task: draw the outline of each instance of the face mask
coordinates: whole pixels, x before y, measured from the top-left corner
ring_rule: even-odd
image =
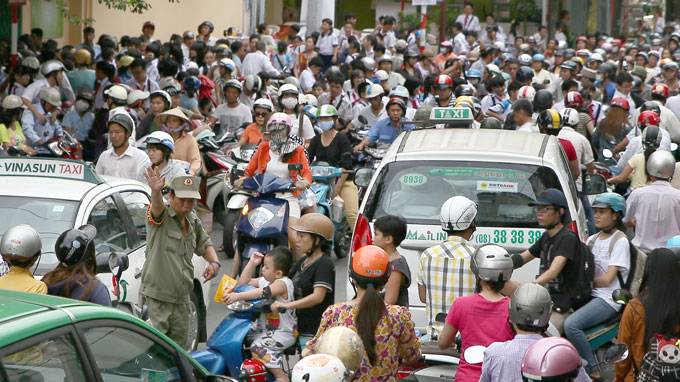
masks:
[[[90,106],[88,102],[82,100],[78,100],[77,102],[76,100],[75,108],[77,112],[82,113],[88,110]]]
[[[287,109],[294,109],[297,105],[298,101],[294,98],[286,98],[282,100],[282,105]]]
[[[319,127],[322,131],[326,132],[334,128],[334,121],[324,121],[319,123]]]
[[[601,82],[603,81],[603,76],[599,74],[597,74],[596,77],[596,81]]]
[[[442,54],[446,54],[446,48],[440,48],[440,53]]]

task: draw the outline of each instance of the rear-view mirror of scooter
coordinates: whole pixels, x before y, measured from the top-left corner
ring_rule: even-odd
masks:
[[[630,291],[623,289],[615,289],[612,293],[612,298],[615,303],[622,305],[626,305],[629,301],[633,299],[632,293]]]
[[[108,261],[109,269],[116,279],[118,281],[121,277],[124,271],[128,269],[129,265],[129,261],[128,257],[124,254],[113,252],[109,255]]]
[[[615,364],[623,361],[627,359],[629,355],[629,350],[626,344],[622,343],[618,343],[611,346],[606,350],[603,358],[606,363]]]

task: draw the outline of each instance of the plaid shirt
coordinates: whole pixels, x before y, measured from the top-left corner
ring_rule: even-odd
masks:
[[[417,283],[426,287],[426,308],[428,316],[427,334],[431,334],[434,328],[439,334],[445,325],[434,320],[438,313],[448,313],[456,297],[474,295],[475,285],[475,277],[470,266],[470,259],[475,250],[470,242],[458,236],[450,236],[447,240],[440,244],[427,249],[421,254],[417,279]]]
[[[0,259],[0,277],[3,276],[9,272],[9,266],[4,260],[1,256]]]

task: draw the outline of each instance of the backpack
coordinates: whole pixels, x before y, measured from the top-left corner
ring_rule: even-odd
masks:
[[[649,350],[644,356],[640,366],[640,372],[637,381],[642,382],[675,382],[680,381],[680,338],[674,337],[665,337],[660,334],[655,334],[650,340],[650,345]]]
[[[639,292],[640,286],[644,273],[647,255],[638,248],[634,246],[629,239],[630,265],[628,279],[624,282],[621,272],[617,272],[617,277],[622,289],[630,291],[634,298],[637,296]],[[617,231],[610,242],[609,251],[611,253],[615,244],[619,239],[628,237],[623,232]],[[589,246],[591,250],[601,233],[601,231],[594,235],[594,237]]]
[[[592,298],[591,294],[593,287],[594,276],[595,270],[594,257],[589,247],[577,237],[577,243],[572,261],[576,265],[577,273],[575,282],[566,290],[561,290],[565,283],[564,277],[562,273],[558,276],[558,290],[551,293],[555,307],[558,312],[565,312],[572,308],[575,310],[583,306]],[[552,244],[548,250],[548,257],[549,263],[552,263]],[[568,230],[568,234],[577,235],[573,231]],[[545,268],[548,269],[549,265]]]

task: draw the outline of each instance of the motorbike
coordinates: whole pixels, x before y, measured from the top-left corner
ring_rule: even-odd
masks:
[[[317,209],[319,213],[323,214],[331,219],[334,225],[333,250],[338,258],[344,258],[349,253],[352,231],[346,219],[344,208],[344,202],[341,197],[335,195],[335,185],[337,180],[343,173],[342,169],[331,166],[324,162],[319,162],[311,166],[311,170],[314,182],[311,187],[316,196]]]
[[[272,300],[257,299],[246,301],[238,301],[227,306],[228,312],[226,316],[218,325],[206,342],[207,349],[193,352],[191,356],[212,374],[229,376],[247,381],[253,376],[245,366],[260,362],[250,358],[249,344],[247,342],[247,336],[261,313],[269,313]],[[244,292],[254,288],[249,285],[240,285],[234,289],[234,292]],[[296,351],[296,346],[283,350],[287,361],[289,355],[294,355]],[[280,308],[278,312],[285,312],[285,308]],[[264,366],[258,368],[263,370]]]
[[[97,273],[112,273],[113,279],[114,294],[117,300],[112,301],[112,307],[130,314],[144,321],[149,319],[148,309],[146,305],[141,307],[129,301],[125,301],[124,293],[127,294],[127,283],[121,279],[123,272],[127,270],[129,266],[129,260],[126,254],[122,253],[112,252],[110,254],[102,253],[96,257],[97,269]],[[141,277],[141,270],[138,276]],[[121,298],[121,293],[124,297]]]
[[[400,365],[398,372],[398,377],[400,381],[409,382],[435,382],[445,380],[453,380],[459,364],[461,356],[460,351],[462,339],[459,332],[454,341],[454,346],[448,349],[440,349],[437,340],[437,334],[432,334],[422,341],[421,346],[421,359],[413,364],[404,365]],[[440,313],[435,317],[435,321],[444,323],[446,318],[447,313]],[[468,361],[468,358],[464,358]]]
[[[248,200],[255,195],[252,191],[241,188],[233,187],[234,181],[245,174],[244,170],[257,149],[258,144],[247,144],[231,150],[230,157],[235,163],[231,168],[229,176],[225,176],[222,187],[226,196],[224,199],[225,204],[224,208],[225,212],[223,235],[224,251],[228,258],[233,258],[237,247],[237,224],[242,210]]]
[[[219,143],[215,138],[215,134],[209,130],[205,130],[197,136],[197,141],[202,158],[204,168],[201,172],[204,180],[201,184],[200,192],[202,197],[199,202],[213,212],[215,219],[224,226],[226,218],[226,214],[224,198],[228,193],[229,189],[225,188],[225,180],[227,175],[236,162],[225,153],[225,149],[237,143],[234,139],[222,139]]]
[[[252,192],[256,195],[247,200],[243,207],[236,227],[237,235],[237,248],[241,260],[239,274],[243,271],[253,253],[266,253],[277,246],[288,246],[288,231],[289,209],[288,201],[277,197],[276,193],[294,191],[295,187],[292,181],[269,173],[263,173],[244,180],[241,188]],[[302,164],[288,164],[289,170],[301,170]]]
[[[53,157],[69,159],[80,159],[77,154],[79,143],[68,132],[63,131],[61,135],[54,137],[35,148],[36,153],[35,157]],[[7,154],[10,156],[26,156],[26,153],[12,146],[7,149]]]

